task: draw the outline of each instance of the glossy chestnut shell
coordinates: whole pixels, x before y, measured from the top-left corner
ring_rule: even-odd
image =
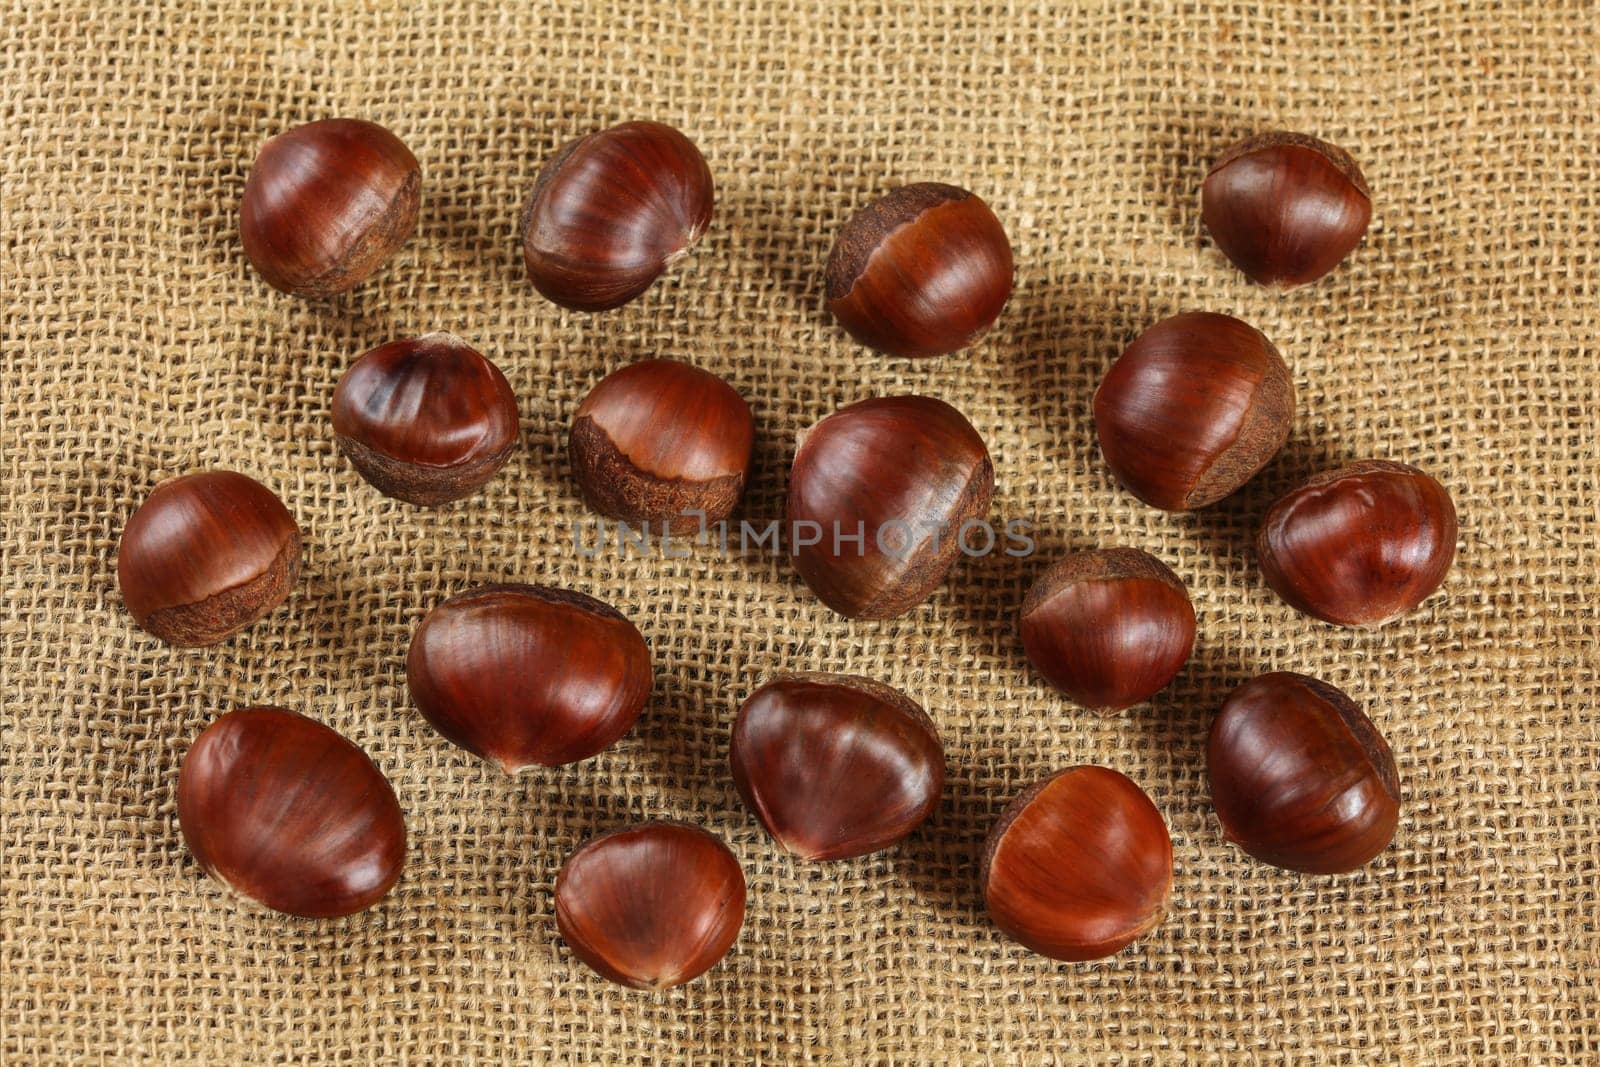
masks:
[[[924,710],[899,691],[866,678],[807,672],[775,679],[754,692],[740,708],[733,729],[729,760],[735,784],[745,803],[785,851],[807,860],[831,860],[870,854],[897,844],[925,821],[938,803],[945,780],[945,759],[936,728]]]
[[[141,627],[170,644],[185,646],[213,645],[269,613],[284,601],[298,580],[301,556],[301,533],[291,513],[269,489],[242,474],[226,471],[208,471],[177,477],[159,485],[128,521],[119,546],[117,561],[118,583],[127,608]]]
[[[959,556],[962,526],[986,516],[994,488],[993,467],[983,440],[962,414],[941,400],[922,396],[872,398],[848,406],[821,420],[804,439],[791,466],[787,500],[788,534],[797,571],[824,603],[845,617],[875,619],[897,616],[929,597]],[[801,544],[812,532],[811,523],[821,532],[817,544]],[[862,544],[844,540],[860,534]]]
[[[1288,370],[1276,348],[1258,330],[1233,317],[1212,313],[1183,313],[1159,322],[1136,338],[1109,370],[1094,396],[1093,413],[1102,453],[1118,481],[1147,504],[1174,512],[1204,507],[1233,493],[1265,466],[1287,440],[1294,416],[1294,392]]]
[[[746,906],[746,883],[737,859],[719,839],[701,829],[676,822],[658,821],[616,831],[588,841],[571,855],[557,877],[554,894],[558,931],[576,956],[601,976],[633,988],[657,990],[688,983],[721,960],[737,939]]]
[[[494,583],[449,598],[428,613],[413,636],[406,664],[411,695],[422,714],[449,740],[513,774],[536,765],[555,766],[587,758],[610,746],[633,726],[648,699],[652,683],[649,651],[640,632],[614,608],[582,593],[534,585]]]
[[[1442,484],[1413,466],[1385,461],[1365,461],[1316,476],[1275,503],[1265,517],[1255,544],[1265,580],[1291,607],[1338,625],[1372,627],[1415,609],[1441,585],[1453,562],[1458,529],[1454,504]]]
[[[508,460],[519,432],[519,411],[511,387],[498,368],[459,337],[443,332],[387,343],[364,354],[345,372],[334,393],[331,420],[340,449],[363,476],[383,494],[414,504],[433,507],[470,494],[491,479]]]
[[[421,174],[417,160],[398,138],[379,125],[361,120],[329,119],[298,126],[265,142],[250,171],[241,203],[240,232],[246,254],[261,276],[276,289],[296,295],[318,297],[348,291],[371,274],[413,234],[420,204]]]
[[[182,834],[200,866],[230,890],[279,912],[305,917],[343,916],[367,909],[387,894],[400,876],[406,853],[406,829],[400,807],[388,780],[361,749],[324,724],[278,707],[252,707],[223,714],[199,735],[184,758],[178,778],[177,809]]]
[[[1287,672],[1266,674],[1243,684],[1228,697],[1213,725],[1208,745],[1208,772],[1213,802],[1227,837],[1257,859],[1280,867],[1310,873],[1343,873],[1364,866],[1392,841],[1399,819],[1400,785],[1391,750],[1374,725],[1346,694],[1318,679]]]
[[[953,352],[978,340],[997,319],[1012,291],[1014,269],[1011,247],[999,220],[981,199],[964,189],[939,183],[919,183],[899,188],[864,207],[840,231],[825,270],[828,309],[858,342],[887,354],[906,357],[933,357]]]
[[[1159,923],[1164,913],[1172,879],[1172,844],[1160,812],[1141,789],[1122,774],[1103,767],[1081,766],[1064,770],[1032,786],[1012,803],[988,837],[982,862],[981,881],[985,905],[997,928],[1032,951],[1060,960],[1083,961],[1113,955]]]
[[[520,236],[526,270],[536,290],[560,306],[579,311],[603,311],[623,305],[645,292],[670,264],[685,254],[708,227],[714,204],[713,179],[705,160],[693,142],[676,129],[656,122],[630,122],[579,138],[562,147],[540,172],[521,217]]]

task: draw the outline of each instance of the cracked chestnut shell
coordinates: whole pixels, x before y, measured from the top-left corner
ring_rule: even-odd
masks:
[[[439,331],[417,338],[394,341],[369,351],[353,363],[340,380],[332,401],[332,421],[338,446],[364,478],[384,494],[414,504],[433,507],[469,495],[492,478],[507,462],[519,432],[519,414],[512,388],[498,368],[459,337]]]
[[[282,913],[315,918],[349,915],[370,907],[388,893],[401,873],[406,853],[406,830],[400,806],[387,779],[360,748],[324,724],[278,707],[251,707],[224,714],[200,733],[182,762],[177,789],[178,818],[185,839],[200,867],[232,891]]]
[[[807,673],[780,677],[759,688],[741,705],[733,729],[729,761],[735,785],[747,805],[786,852],[810,860],[829,860],[865,855],[890,847],[905,838],[926,820],[939,801],[945,778],[945,756],[934,723],[919,705],[890,686],[856,676]]]
[[[1165,911],[1172,880],[1172,844],[1160,812],[1142,790],[1122,774],[1099,766],[1080,766],[1062,771],[1030,787],[1010,805],[988,838],[982,860],[981,883],[985,904],[996,927],[1032,951],[1060,960],[1083,961],[1109,956],[1125,947],[1159,923]]]
[[[240,210],[240,235],[247,256],[264,279],[279,290],[296,295],[318,297],[344,292],[364,280],[409,239],[415,228],[420,203],[421,175],[417,159],[395,135],[373,122],[331,118],[302,125],[270,139],[262,146],[247,179]]]
[[[746,883],[737,859],[719,839],[699,828],[671,821],[656,821],[615,831],[588,841],[571,855],[557,877],[554,893],[558,930],[575,955],[604,978],[633,988],[659,990],[690,982],[722,959],[738,937],[746,906]]]
[[[986,203],[967,190],[940,183],[917,183],[897,189],[859,210],[840,231],[826,267],[827,307],[858,342],[889,355],[918,358],[944,355],[973,343],[989,329],[1007,303],[1013,284],[1013,256],[1004,228]]]
[[[159,485],[133,515],[123,531],[117,558],[117,578],[126,606],[142,629],[173,645],[188,646],[213,645],[268,614],[285,600],[299,578],[302,535],[291,513],[269,489],[246,476],[230,471],[206,471],[177,477]]]
[[[1278,671],[1241,684],[1227,699],[1212,726],[1206,754],[1212,801],[1228,839],[1262,862],[1307,873],[1343,873],[1365,865],[1391,843],[1399,821],[1400,785],[1392,753],[1376,727],[1345,693],[1322,681],[1299,674]]]
[[[553,766],[585,759],[610,746],[635,724],[653,686],[649,653],[642,635],[621,613],[594,598],[567,590],[524,584],[494,584],[479,587],[441,602],[425,617],[413,636],[407,659],[407,682],[418,709],[443,736],[513,775],[535,765]]]
[[[797,571],[823,602],[845,617],[877,619],[900,615],[931,595],[957,560],[963,523],[981,520],[988,510],[994,488],[993,467],[982,438],[961,413],[941,400],[920,395],[868,399],[848,406],[821,420],[804,439],[791,466],[787,502],[788,534]],[[843,540],[862,534],[863,544]],[[803,544],[815,531],[815,544]]]
[[[656,122],[629,122],[574,140],[561,148],[539,173],[520,221],[520,238],[527,274],[538,292],[557,304],[576,311],[605,311],[632,301],[650,287],[669,265],[686,254],[708,226],[714,206],[713,180],[705,160],[693,142],[676,129]]]
[[[1111,367],[1094,396],[1093,413],[1102,453],[1118,481],[1143,501],[1163,510],[1180,511],[1207,506],[1233,493],[1265,466],[1287,440],[1294,415],[1294,392],[1288,369],[1275,347],[1258,330],[1233,317],[1212,313],[1184,313],[1165,319],[1140,334]]]
[[[576,412],[569,439],[569,458],[586,503],[603,515],[632,524],[664,524],[673,534],[686,534],[729,517],[741,497],[753,456],[754,424],[749,405],[730,385],[711,373],[678,361],[654,360],[628,365],[607,376],[589,393]]]

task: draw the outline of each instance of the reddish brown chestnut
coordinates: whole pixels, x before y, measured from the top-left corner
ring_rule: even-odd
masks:
[[[1159,923],[1164,913],[1172,879],[1172,844],[1161,814],[1142,790],[1122,774],[1104,767],[1080,766],[1059,772],[1028,789],[1011,804],[987,839],[981,870],[982,893],[991,918],[1004,933],[1035,952],[1060,960],[1083,961],[1113,955]]]
[[[1249,138],[1229,148],[1212,167],[1202,186],[1202,218],[1218,246],[1238,268],[1259,285],[1287,288],[1315,281],[1336,267],[1360,242],[1370,221],[1372,206],[1369,189],[1358,165],[1347,151],[1312,136],[1287,132],[1271,132]]]
[[[960,554],[964,523],[980,521],[987,512],[994,488],[993,467],[982,438],[962,414],[942,401],[921,395],[868,399],[841,409],[815,425],[798,450],[790,472],[787,512],[792,553],[801,576],[824,603],[846,617],[875,619],[897,616],[929,597]]]
[[[570,856],[557,878],[554,894],[558,930],[576,956],[603,977],[633,988],[658,990],[688,983],[721,960],[736,941],[745,912],[746,883],[737,859],[721,841],[701,829],[676,822],[656,821],[606,834],[587,842]]]
[[[603,311],[623,305],[645,292],[667,267],[687,253],[708,226],[714,206],[713,182],[707,163],[693,142],[676,129],[655,122],[630,122],[582,137],[563,146],[540,172],[520,220],[521,243],[527,272],[536,290],[560,306],[579,311]]]
[[[641,633],[614,608],[581,593],[533,585],[500,584],[483,586],[441,602],[423,619],[411,641],[407,666],[408,685],[419,710],[447,739],[514,774],[536,765],[554,766],[587,758],[610,746],[632,727],[646,703],[652,684],[649,652]]]
[[[740,708],[733,728],[730,761],[734,782],[747,806],[786,851],[807,860],[828,860],[859,856],[885,849],[905,838],[928,818],[940,798],[946,773],[943,750],[934,723],[919,705],[893,688],[865,678],[809,672],[778,678],[755,691]]]
[[[1342,873],[1362,867],[1391,843],[1399,821],[1400,783],[1390,749],[1374,725],[1346,694],[1322,681],[1299,674],[1281,672],[1264,675],[1243,684],[1228,697],[1212,727],[1208,747],[1208,772],[1213,801],[1227,838],[1258,859],[1283,868],[1310,873]]]
[[[1279,500],[1268,512],[1256,540],[1257,553],[1267,583],[1291,606],[1325,621],[1346,626],[1375,626],[1416,608],[1441,585],[1453,562],[1458,529],[1455,508],[1447,491],[1436,480],[1408,464],[1367,460],[1317,476]]]
[[[995,321],[1009,298],[1013,283],[1012,250],[999,220],[981,199],[964,189],[939,183],[919,183],[896,189],[857,212],[839,233],[825,270],[828,309],[858,342],[889,355],[927,358],[954,352],[978,340]]]
[[[1150,554],[1136,549],[1117,548],[1072,554],[1049,568],[1029,590],[1021,612],[1021,639],[1029,660],[1056,688],[1089,709],[1109,714],[1143,701],[1167,685],[1190,657],[1196,633],[1196,617],[1184,584],[1173,571]]]
[[[251,707],[220,716],[200,734],[181,763],[176,807],[183,836],[200,866],[230,890],[276,911],[303,917],[343,916],[367,909],[387,894],[400,875],[406,852],[406,830],[401,810],[388,780],[361,749],[328,727],[296,713],[273,707]]]
[[[603,379],[582,402],[575,415],[569,442],[570,461],[586,502],[603,515],[634,524],[664,524],[674,534],[690,533],[729,517],[742,494],[752,459],[755,427],[749,405],[730,385],[711,373],[678,361],[651,360],[624,367]]]
[[[1093,412],[1102,452],[1116,479],[1143,501],[1164,510],[1179,511],[1203,507],[1232,494],[1266,465],[1288,438],[1294,414],[1294,394],[1289,372],[1276,348],[1257,330],[1236,318],[1214,313],[1184,313],[1159,322],[1136,338],[1109,370],[1094,397]]]
[[[363,476],[383,494],[414,504],[436,506],[470,494],[494,476],[509,458],[519,430],[519,413],[512,389],[498,368],[459,337],[443,332],[387,343],[364,354],[344,373],[334,393],[331,418],[339,447]]]
[[[127,522],[116,557],[118,582],[127,608],[142,628],[173,645],[194,646],[213,645],[269,613],[286,599],[300,575],[301,535],[293,516],[270,490],[246,476],[228,471],[205,471],[176,478],[160,484]]]
[[[241,206],[240,233],[247,256],[265,280],[279,290],[296,295],[318,297],[347,291],[369,276],[408,240],[415,228],[420,203],[421,177],[418,161],[396,136],[372,122],[333,118],[296,127],[265,142],[247,178]]]

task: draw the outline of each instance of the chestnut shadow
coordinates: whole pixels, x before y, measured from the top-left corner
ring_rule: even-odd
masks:
[[[1140,174],[1140,188],[1154,204],[1165,205],[1164,219],[1184,247],[1201,248],[1210,245],[1201,217],[1201,187],[1212,162],[1230,145],[1264,128],[1263,116],[1239,110],[1219,110],[1207,104],[1191,103],[1180,100],[1174,105],[1159,101],[1153,102],[1136,161]]]
[[[971,758],[954,756],[947,759],[945,791],[940,803],[926,823],[899,845],[883,854],[892,872],[891,881],[907,886],[960,936],[981,938],[989,930],[979,881],[982,855],[987,834],[1011,799],[1012,786],[982,772]]]

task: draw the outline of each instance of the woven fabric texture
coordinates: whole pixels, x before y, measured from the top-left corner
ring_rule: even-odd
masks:
[[[744,2],[521,4],[7,2],[3,6],[3,609],[0,1058],[7,1063],[551,1062],[662,1063],[1242,1062],[1593,1063],[1600,1057],[1600,717],[1596,622],[1600,480],[1600,39],[1589,3],[1039,4]],[[746,516],[778,518],[796,435],[844,402],[915,391],[952,400],[987,438],[998,477],[992,519],[1034,522],[1039,554],[964,560],[930,602],[893,622],[849,623],[818,604],[783,557],[700,548],[686,559],[576,551],[569,524],[584,515],[564,457],[571,412],[604,372],[659,355],[722,373],[752,402],[760,439]],[[177,768],[195,733],[223,710],[278,703],[325,721],[367,749],[396,786],[411,831],[409,864],[394,894],[369,913],[338,921],[295,921],[231,903],[184,849],[173,805]],[[652,646],[657,688],[638,728],[599,758],[510,780],[439,738],[408,702],[403,659],[412,627],[445,595],[499,579],[547,582],[599,595],[634,619]],[[793,669],[862,673],[900,688],[927,707],[947,741],[950,784],[931,823],[876,858],[817,865],[782,856],[739,802],[725,763],[733,711],[763,678]],[[1231,687],[1268,669],[1320,675],[1362,702],[1394,748],[1406,796],[1397,841],[1364,871],[1344,877],[1302,877],[1257,864],[1222,839],[1204,781],[1205,730]],[[1183,309],[1224,310],[1261,327],[1290,363],[1301,408],[1286,450],[1240,494],[1195,515],[1158,513],[1115,485],[1094,443],[1089,397],[1111,359],[1145,326]],[[1113,766],[1146,788],[1172,827],[1176,874],[1169,918],[1125,953],[1093,965],[1054,964],[1007,942],[985,919],[975,881],[983,836],[1008,800],[1045,773],[1082,762]],[[692,255],[638,302],[606,315],[565,314],[528,286],[515,239],[516,216],[539,163],[570,137],[633,117],[676,124],[700,144],[719,183],[714,224]],[[822,310],[822,267],[839,224],[874,195],[912,180],[945,180],[979,192],[1008,227],[1018,260],[1016,293],[994,331],[968,352],[912,364],[854,346]],[[1462,517],[1458,561],[1443,591],[1408,617],[1369,633],[1297,616],[1262,584],[1249,543],[1273,497],[1312,473],[1369,456],[1416,462],[1449,486]],[[646,995],[601,983],[556,936],[551,887],[565,855],[592,834],[649,817],[687,818],[728,840],[750,880],[748,920],[730,957],[686,988]],[[288,125],[335,114],[371,118],[399,133],[424,167],[419,232],[373,279],[343,297],[314,303],[269,290],[243,258],[237,208],[255,148]],[[248,472],[281,494],[306,531],[306,567],[288,606],[219,647],[174,650],[136,629],[116,592],[114,552],[127,516],[161,479],[212,466]],[[337,454],[327,412],[340,372],[368,347],[439,328],[466,336],[504,369],[522,405],[523,447],[483,493],[435,512],[383,499]],[[1189,583],[1201,634],[1191,663],[1150,705],[1103,720],[1049,692],[1021,655],[1014,618],[1031,579],[1066,550],[1121,544],[1152,550]],[[1320,284],[1281,295],[1250,285],[1204,236],[1197,193],[1208,162],[1237,138],[1267,128],[1310,130],[1351,149],[1375,190],[1374,223],[1354,257]]]

